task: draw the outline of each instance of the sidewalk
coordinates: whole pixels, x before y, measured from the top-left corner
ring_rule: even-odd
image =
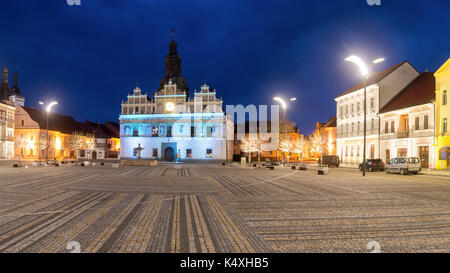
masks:
[[[436,170],[437,169],[429,170],[425,170],[423,168],[421,173],[423,174],[435,176],[445,176],[450,177],[450,169]]]

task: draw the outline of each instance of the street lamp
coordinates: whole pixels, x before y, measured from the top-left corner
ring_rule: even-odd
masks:
[[[367,113],[366,108],[367,108],[366,93],[366,89],[367,89],[366,85],[368,77],[369,72],[367,67],[363,60],[357,56],[353,55],[345,59],[345,61],[354,63],[359,68],[361,73],[363,77],[364,89],[364,123],[363,121],[364,127],[364,135],[363,159],[363,163],[362,166],[363,176],[366,176],[366,134],[367,136],[366,127],[366,117]],[[384,62],[385,58],[378,58],[372,61],[373,64],[377,64],[383,62]]]
[[[48,164],[48,160],[49,144],[49,132],[48,134],[49,129],[48,128],[49,114],[53,106],[58,104],[58,102],[54,101],[49,103],[48,102],[46,109],[47,120],[46,125],[47,125],[46,136],[46,164]],[[45,103],[41,101],[39,101],[40,106],[41,105],[45,105]]]
[[[274,97],[273,100],[279,102],[281,105],[283,109],[284,113],[284,141],[286,141],[286,129],[287,115],[286,117],[287,105],[286,103],[282,98],[278,97]],[[285,151],[283,154],[283,158],[285,162],[286,153]],[[291,98],[290,101],[296,101],[296,98]]]

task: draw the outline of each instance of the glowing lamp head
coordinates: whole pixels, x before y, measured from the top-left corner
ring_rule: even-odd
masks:
[[[287,106],[283,99],[279,98],[280,97],[275,97],[274,100],[280,103],[284,110],[285,108],[286,110]]]
[[[367,76],[369,72],[368,73],[368,69],[364,62],[358,57],[353,55],[345,59],[345,61],[351,62],[358,66],[363,76]]]
[[[168,112],[170,112],[174,111],[175,107],[175,106],[173,102],[167,102],[165,106],[165,107]]]
[[[58,102],[54,102],[56,101],[52,102],[47,106],[46,111],[49,112],[51,111],[51,109],[53,106],[58,104]]]

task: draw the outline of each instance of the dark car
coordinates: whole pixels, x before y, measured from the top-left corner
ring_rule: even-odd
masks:
[[[320,158],[318,163],[320,167],[321,166],[326,166],[330,167],[332,166],[339,167],[340,163],[340,160],[338,156],[334,155],[325,155]]]
[[[385,169],[385,165],[381,159],[369,159],[365,161],[366,171],[372,172],[375,171],[384,171]],[[361,163],[359,166],[360,171],[364,170],[363,169],[364,163]]]

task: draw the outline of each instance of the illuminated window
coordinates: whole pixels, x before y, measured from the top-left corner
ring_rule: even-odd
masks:
[[[447,133],[447,118],[443,118],[443,127],[442,125],[443,129],[443,133]]]
[[[212,149],[207,149],[206,152],[206,158],[212,158],[213,154],[212,153]]]
[[[152,136],[154,137],[158,137],[158,127],[154,126],[152,128]]]
[[[186,149],[186,156],[187,158],[191,158],[192,156],[192,150],[190,149]]]
[[[153,150],[153,156],[154,158],[158,157],[158,150],[159,149],[155,148]]]

